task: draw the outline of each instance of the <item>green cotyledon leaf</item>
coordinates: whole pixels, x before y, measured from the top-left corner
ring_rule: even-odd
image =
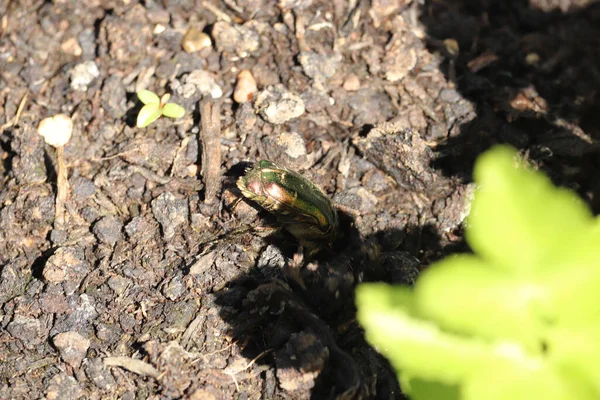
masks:
[[[138,91],[137,95],[139,99],[142,103],[146,105],[151,104],[157,104],[161,101],[157,94],[151,91],[147,90],[143,90],[139,92]]]
[[[179,118],[183,117],[185,114],[185,109],[181,106],[177,104],[173,103],[168,103],[163,106],[162,114],[167,117],[176,119]]]
[[[142,128],[146,127],[159,118],[162,114],[162,110],[158,103],[152,103],[144,106],[140,111],[138,115],[136,124],[138,128]]]

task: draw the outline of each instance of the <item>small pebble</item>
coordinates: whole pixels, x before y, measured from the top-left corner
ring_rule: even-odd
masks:
[[[536,53],[532,52],[533,53],[528,53],[525,60],[528,66],[529,65],[533,65],[538,64],[540,60],[540,56]]]
[[[416,52],[414,48],[408,48],[403,44],[399,44],[399,45],[391,47],[384,57],[383,68],[385,73],[385,77],[388,81],[395,82],[400,81],[414,69],[418,60]]]
[[[83,57],[88,59],[92,59],[95,57],[96,49],[96,34],[92,26],[89,28],[85,29],[79,33],[78,38],[78,42],[82,49],[83,53]]]
[[[444,88],[446,89],[441,90],[440,93],[439,97],[442,102],[447,103],[456,103],[461,100],[461,95],[454,89]]]
[[[71,77],[71,81],[70,85],[72,89],[79,91],[86,91],[90,83],[100,75],[100,72],[95,62],[90,60],[91,61],[86,61],[75,66],[70,72]]]
[[[66,247],[60,247],[55,251],[53,255],[49,257],[44,266],[42,274],[46,281],[52,283],[59,283],[69,279],[75,279],[78,272],[82,271],[86,269],[83,251],[79,247],[73,246]]]
[[[83,177],[79,176],[71,179],[72,189],[73,198],[79,201],[84,200],[92,196],[96,193],[96,187],[93,181]]]
[[[258,90],[256,81],[252,73],[248,70],[241,70],[237,77],[237,81],[233,96],[234,101],[237,103],[241,103],[252,100],[255,94]]]
[[[115,74],[104,80],[102,87],[101,96],[100,96],[102,108],[111,119],[121,119],[127,112],[127,95],[125,86],[121,78]],[[105,132],[110,132],[110,128],[103,131]]]
[[[198,275],[202,275],[212,267],[215,261],[217,253],[213,251],[201,256],[191,267],[189,273],[191,276]]]
[[[207,389],[198,389],[191,394],[189,398],[191,400],[215,400],[217,399],[216,395],[212,393]]]
[[[212,46],[212,42],[210,37],[205,33],[198,29],[194,27],[190,27],[184,36],[181,43],[184,50],[188,53],[192,53],[197,52],[205,48]]]
[[[70,332],[64,332],[54,336],[53,341],[54,344],[59,351],[63,360],[68,364],[75,368],[78,368],[85,357],[88,349],[90,346],[90,340],[76,332],[72,331]]]
[[[280,9],[284,11],[297,10],[303,10],[313,5],[313,0],[279,0],[277,5]]]
[[[323,82],[335,75],[339,64],[342,59],[342,55],[336,52],[332,54],[320,54],[310,51],[306,52],[301,52],[297,59],[302,67],[305,74],[317,82]]]
[[[118,295],[122,295],[125,291],[131,284],[132,283],[130,279],[117,275],[115,275],[108,279],[107,283],[110,288]]]
[[[163,289],[163,294],[169,299],[173,301],[177,299],[185,293],[186,291],[185,285],[180,275],[175,275]]]
[[[260,38],[258,33],[252,29],[248,27],[249,23],[233,26],[225,21],[220,21],[215,23],[212,30],[212,35],[214,38],[217,49],[221,52],[226,52],[235,54],[239,57],[243,58],[247,57],[252,53],[258,50],[260,43]]]
[[[171,19],[168,11],[164,9],[156,7],[157,8],[152,8],[148,10],[147,15],[149,21],[154,24],[160,24],[165,25],[169,24]]]
[[[188,220],[189,212],[188,202],[182,198],[176,198],[171,192],[164,192],[151,202],[152,211],[154,216],[161,226],[163,231],[164,238],[169,239],[173,237],[177,231],[179,226],[183,224]]]
[[[99,388],[105,390],[110,390],[118,384],[108,369],[104,364],[101,358],[95,358],[93,359],[87,359],[84,365],[85,372],[87,377]]]
[[[162,33],[166,30],[166,28],[165,26],[161,24],[156,24],[152,32],[154,35],[158,35]]]
[[[60,47],[63,53],[77,57],[82,55],[83,54],[83,50],[79,44],[76,38],[70,38],[63,42]]]
[[[197,90],[200,94],[205,95],[210,94],[215,99],[222,97],[223,93],[222,89],[217,83],[212,75],[207,71],[198,69],[191,72],[183,78],[183,84],[173,86],[177,95],[185,99],[193,97]]]
[[[304,138],[298,132],[283,132],[278,135],[274,134],[265,136],[262,141],[264,147],[265,153],[270,160],[277,164],[283,165],[294,170],[302,170],[310,167],[310,160],[307,156],[306,144]]]
[[[285,268],[286,260],[281,251],[277,246],[272,245],[268,245],[261,254],[257,262],[257,269],[265,276],[277,276],[278,272]]]
[[[48,400],[71,399],[79,399],[82,395],[82,390],[80,385],[76,379],[64,372],[60,372],[53,377],[49,382],[47,389],[45,398]]]
[[[68,265],[61,263],[56,263],[53,259],[54,256],[48,260],[43,270],[43,275],[46,281],[52,283],[60,283],[66,279],[66,268],[68,268]]]
[[[100,241],[108,244],[113,245],[122,238],[122,231],[123,225],[119,218],[115,216],[106,216],[101,219],[95,224],[93,228],[93,232]]]
[[[255,112],[259,113],[266,121],[275,124],[282,124],[290,120],[301,116],[305,111],[305,105],[302,99],[298,96],[290,92],[282,85],[275,85],[259,93],[255,102]]]
[[[278,137],[277,143],[284,148],[285,154],[294,159],[306,155],[306,146],[304,140],[302,136],[296,132],[284,132]]]
[[[356,91],[360,89],[360,81],[357,75],[353,74],[350,74],[346,79],[343,84],[343,89],[347,91]]]
[[[198,165],[194,164],[190,164],[185,168],[186,174],[189,177],[196,177],[198,174]]]
[[[236,112],[235,118],[237,130],[241,133],[244,134],[252,130],[255,125],[258,118],[255,113],[251,102],[241,103]]]
[[[400,6],[400,4],[407,4],[396,0],[373,0],[371,5],[371,9],[369,12],[374,14],[380,21],[387,17],[393,14],[397,13]]]
[[[15,315],[10,323],[7,325],[6,330],[11,336],[20,340],[27,349],[32,349],[44,340],[45,340],[42,336],[42,324],[37,318],[31,317],[27,317],[19,315]]]

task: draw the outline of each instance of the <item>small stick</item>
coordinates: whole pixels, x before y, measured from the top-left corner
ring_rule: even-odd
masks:
[[[202,100],[199,104],[201,124],[200,135],[200,139],[202,147],[201,172],[202,177],[205,183],[205,203],[212,203],[220,189],[221,166],[221,149],[220,136],[221,132],[220,109],[219,104],[209,97]]]
[[[0,126],[0,132],[1,132],[13,126],[17,125],[30,93],[29,89],[22,98],[20,102],[15,115],[12,120],[11,120]]]
[[[201,5],[211,12],[220,20],[230,23],[232,22],[232,19],[225,13],[212,4],[207,1],[202,1]]]
[[[64,146],[60,146],[56,148],[57,160],[57,193],[55,207],[55,228],[63,228],[65,221],[65,212],[66,210],[65,206],[69,193],[70,186],[68,180],[68,170],[64,158]]]

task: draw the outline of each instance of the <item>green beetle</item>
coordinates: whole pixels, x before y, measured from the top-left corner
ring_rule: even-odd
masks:
[[[237,186],[245,197],[257,203],[263,208],[275,215],[284,226],[311,254],[315,254],[325,246],[331,247],[336,237],[338,228],[338,217],[337,212],[330,199],[314,184],[295,171],[279,166],[268,160],[261,160],[253,167],[247,170],[244,176],[240,177],[237,182]]]

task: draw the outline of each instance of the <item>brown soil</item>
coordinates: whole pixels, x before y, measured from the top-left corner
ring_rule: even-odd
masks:
[[[589,0],[442,1],[390,0],[245,0],[107,0],[0,0],[0,398],[120,398],[263,399],[286,398],[403,398],[390,364],[368,345],[355,318],[353,290],[361,280],[412,284],[419,271],[446,254],[467,250],[461,228],[473,187],[470,175],[475,157],[496,143],[509,143],[558,184],[577,190],[597,212],[600,207],[598,141],[600,137],[600,6]],[[235,182],[248,164],[264,158],[301,171],[330,194],[340,209],[340,236],[333,249],[311,259],[299,257],[297,241],[255,204],[241,200]],[[70,188],[63,225],[55,221],[57,154],[36,132],[40,119],[60,113],[73,117],[74,135],[64,150]],[[134,93],[146,88],[171,97],[188,111],[183,119],[162,118],[143,130],[134,127],[140,104]],[[256,103],[232,101],[238,72],[247,68],[257,82]],[[191,53],[184,51],[181,40],[191,27],[210,36],[213,46]],[[282,97],[288,97],[270,117],[265,105]],[[305,112],[294,117],[301,101]]]

